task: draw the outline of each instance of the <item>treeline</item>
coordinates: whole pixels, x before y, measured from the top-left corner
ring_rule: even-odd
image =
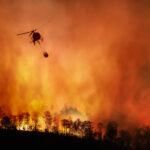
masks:
[[[149,150],[150,146],[150,128],[149,126],[140,128],[136,128],[131,132],[124,130],[119,130],[118,128],[118,124],[114,121],[108,122],[105,126],[103,123],[99,122],[97,125],[96,130],[93,126],[91,121],[82,121],[78,118],[75,122],[70,119],[62,119],[60,124],[54,116],[52,117],[51,113],[49,111],[45,111],[42,117],[42,118],[44,122],[44,132],[48,134],[51,133],[59,135],[63,135],[73,137],[73,136],[77,136],[81,138],[82,139],[95,140],[109,148],[109,146],[112,148],[126,150],[130,149],[137,150]],[[0,110],[0,128],[6,130],[15,130],[34,131],[39,132],[40,127],[39,122],[40,122],[39,117],[37,113],[30,115],[28,112],[19,114],[18,116],[9,115],[5,115],[1,108]],[[62,132],[60,132],[60,127],[61,125]]]

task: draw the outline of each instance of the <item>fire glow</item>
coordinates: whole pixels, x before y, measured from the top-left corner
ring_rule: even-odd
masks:
[[[150,95],[150,49],[149,38],[150,32],[149,28],[150,22],[148,15],[150,12],[145,3],[140,2],[135,4],[128,0],[123,2],[118,0],[117,3],[107,2],[92,1],[85,2],[77,0],[76,2],[71,1],[62,3],[58,1],[38,1],[35,6],[34,1],[15,1],[12,3],[2,0],[0,12],[1,22],[0,29],[1,33],[0,37],[1,41],[0,76],[0,105],[6,115],[18,115],[23,112],[28,112],[31,114],[37,113],[39,116],[38,120],[40,121],[41,131],[46,127],[41,118],[42,114],[47,110],[59,120],[65,118],[88,120],[96,123],[100,121],[106,122],[110,120],[116,120],[120,126],[128,128],[131,124],[146,125],[150,125],[149,112],[150,103],[149,101]],[[43,44],[34,46],[28,41],[28,37],[19,38],[14,36],[17,33],[30,30],[35,26],[41,24],[50,18],[53,20],[51,24],[40,29],[40,31],[44,38]],[[41,53],[39,46],[49,52],[49,56],[46,60]],[[25,123],[18,127],[19,130],[29,130]],[[37,15],[38,10],[42,11]],[[30,124],[33,124],[31,120]]]

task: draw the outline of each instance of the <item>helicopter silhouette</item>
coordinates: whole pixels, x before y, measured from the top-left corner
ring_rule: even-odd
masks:
[[[32,30],[27,32],[17,34],[17,36],[19,36],[25,34],[29,34],[29,36],[30,36],[32,41],[35,46],[36,42],[40,44],[40,40],[43,41],[43,39],[40,34],[41,33],[37,32],[36,33],[37,29]],[[49,54],[48,53],[44,51],[43,54],[43,56],[47,58],[48,56],[49,58]]]
[[[25,34],[29,34],[29,36],[30,36],[32,41],[35,46],[36,42],[40,44],[40,40],[43,41],[43,39],[40,34],[41,33],[37,32],[36,33],[37,29],[36,29],[26,32],[18,34],[16,35],[19,36]]]

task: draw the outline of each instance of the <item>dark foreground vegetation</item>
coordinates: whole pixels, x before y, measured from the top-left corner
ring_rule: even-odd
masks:
[[[24,148],[29,149],[31,148],[36,149],[51,149],[55,148],[68,149],[81,149],[89,147],[96,149],[96,148],[100,147],[101,144],[96,141],[92,139],[82,139],[75,136],[66,135],[60,134],[48,133],[44,133],[33,131],[32,132],[26,131],[21,131],[7,130],[4,129],[0,130],[0,145],[6,147],[10,147],[10,146],[14,148],[20,149]]]
[[[58,148],[65,149],[73,149],[78,150],[78,149],[107,150],[150,150],[150,129],[148,128],[143,128],[141,129],[137,129],[135,134],[133,138],[129,133],[125,131],[120,131],[123,132],[119,135],[121,136],[116,136],[115,130],[111,128],[111,131],[107,131],[103,139],[97,139],[97,140],[92,137],[79,137],[67,134],[51,133],[47,132],[27,131],[20,131],[12,129],[0,129],[0,143],[1,147],[8,148],[23,149],[21,148],[29,149],[33,148],[34,149],[54,149]]]
[[[55,116],[52,117],[50,112],[46,111],[43,115],[43,118],[45,127],[41,131],[40,129],[41,125],[40,124],[39,117],[37,113],[30,115],[28,112],[19,114],[18,116],[6,115],[0,108],[0,146],[6,148],[8,147],[18,149],[22,149],[24,148],[29,149],[33,148],[34,149],[54,149],[58,148],[63,149],[71,149],[79,150],[77,149],[108,150],[150,150],[150,126],[139,128],[135,128],[129,131],[120,129],[119,130],[117,122],[111,121],[104,125],[103,123],[99,122],[96,128],[93,127],[92,122],[88,121],[82,121],[78,118],[75,122],[70,119],[62,119],[61,122],[61,130],[60,132],[59,124]]]

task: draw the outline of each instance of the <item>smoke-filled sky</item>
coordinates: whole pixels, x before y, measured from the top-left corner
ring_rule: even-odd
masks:
[[[56,0],[0,0],[0,49],[1,53],[0,58],[0,105],[5,112],[15,114],[26,111],[33,112],[42,112],[49,109],[54,114],[68,115],[75,118],[88,119],[94,122],[111,120],[115,120],[121,125],[135,124],[146,125],[150,125],[150,120],[149,116],[150,112],[150,0]],[[37,28],[44,40],[40,45],[31,43],[31,39],[28,35],[16,36],[16,34],[28,31]],[[50,54],[48,58],[43,58],[42,51],[46,51]]]

